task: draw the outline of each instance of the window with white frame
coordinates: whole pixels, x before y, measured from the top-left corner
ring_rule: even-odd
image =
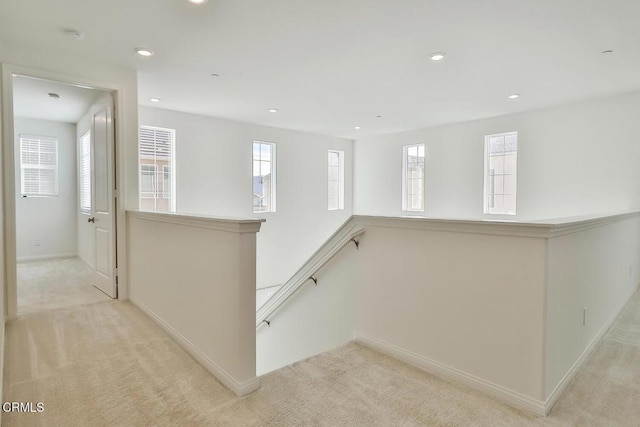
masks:
[[[80,173],[80,209],[81,213],[90,214],[92,209],[92,205],[91,194],[92,190],[91,175],[91,134],[88,130],[80,139],[79,143],[80,155],[79,169]]]
[[[344,151],[328,150],[328,210],[340,210],[344,209]]]
[[[484,202],[484,214],[501,214],[516,215],[517,165],[517,132],[509,132],[498,134],[485,136]]]
[[[175,188],[176,184],[175,169],[175,130],[171,129],[145,125],[140,127],[139,134],[139,201],[141,210],[164,212],[176,212]]]
[[[402,209],[405,211],[424,211],[425,175],[425,144],[416,144],[414,145],[408,145],[403,147],[403,184]]]
[[[276,178],[275,174],[276,168],[276,147],[274,143],[259,141],[253,141],[253,213],[270,212],[276,212]]]
[[[22,196],[58,196],[58,142],[57,138],[38,136],[20,135],[21,189]]]

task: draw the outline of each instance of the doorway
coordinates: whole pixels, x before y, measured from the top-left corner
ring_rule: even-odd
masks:
[[[111,91],[66,83],[19,74],[12,75],[15,186],[15,235],[17,316],[67,306],[103,301],[117,297],[115,236],[116,210],[114,194],[115,184],[115,136],[113,118],[113,95]]]

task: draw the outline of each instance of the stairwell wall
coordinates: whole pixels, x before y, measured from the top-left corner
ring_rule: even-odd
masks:
[[[288,280],[307,259],[352,213],[353,141],[343,139],[167,110],[141,106],[139,110],[139,124],[176,129],[176,182],[177,212],[182,213],[222,216],[266,218],[266,222],[258,234],[257,249],[257,288],[281,284]],[[276,143],[277,166],[277,211],[273,213],[254,214],[252,210],[252,144],[254,140]],[[327,211],[327,153],[328,149],[345,151],[345,210]]]

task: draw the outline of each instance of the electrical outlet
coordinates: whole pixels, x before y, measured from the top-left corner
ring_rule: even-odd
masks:
[[[41,244],[40,239],[35,239],[34,242],[34,246],[39,247]]]

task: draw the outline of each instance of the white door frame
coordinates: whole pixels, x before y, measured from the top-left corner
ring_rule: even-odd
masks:
[[[114,194],[115,198],[116,230],[117,241],[115,259],[118,267],[119,285],[118,299],[126,299],[128,294],[126,279],[126,229],[124,203],[124,160],[124,122],[123,111],[124,87],[113,84],[4,63],[0,63],[2,78],[0,89],[2,112],[1,119],[3,160],[2,170],[4,230],[5,273],[4,288],[6,320],[13,320],[17,315],[17,268],[16,231],[14,125],[13,104],[13,75],[20,75],[89,87],[112,92],[115,110],[113,116],[115,123],[114,144],[116,152],[114,158],[116,165],[115,170],[111,170],[115,187]]]

